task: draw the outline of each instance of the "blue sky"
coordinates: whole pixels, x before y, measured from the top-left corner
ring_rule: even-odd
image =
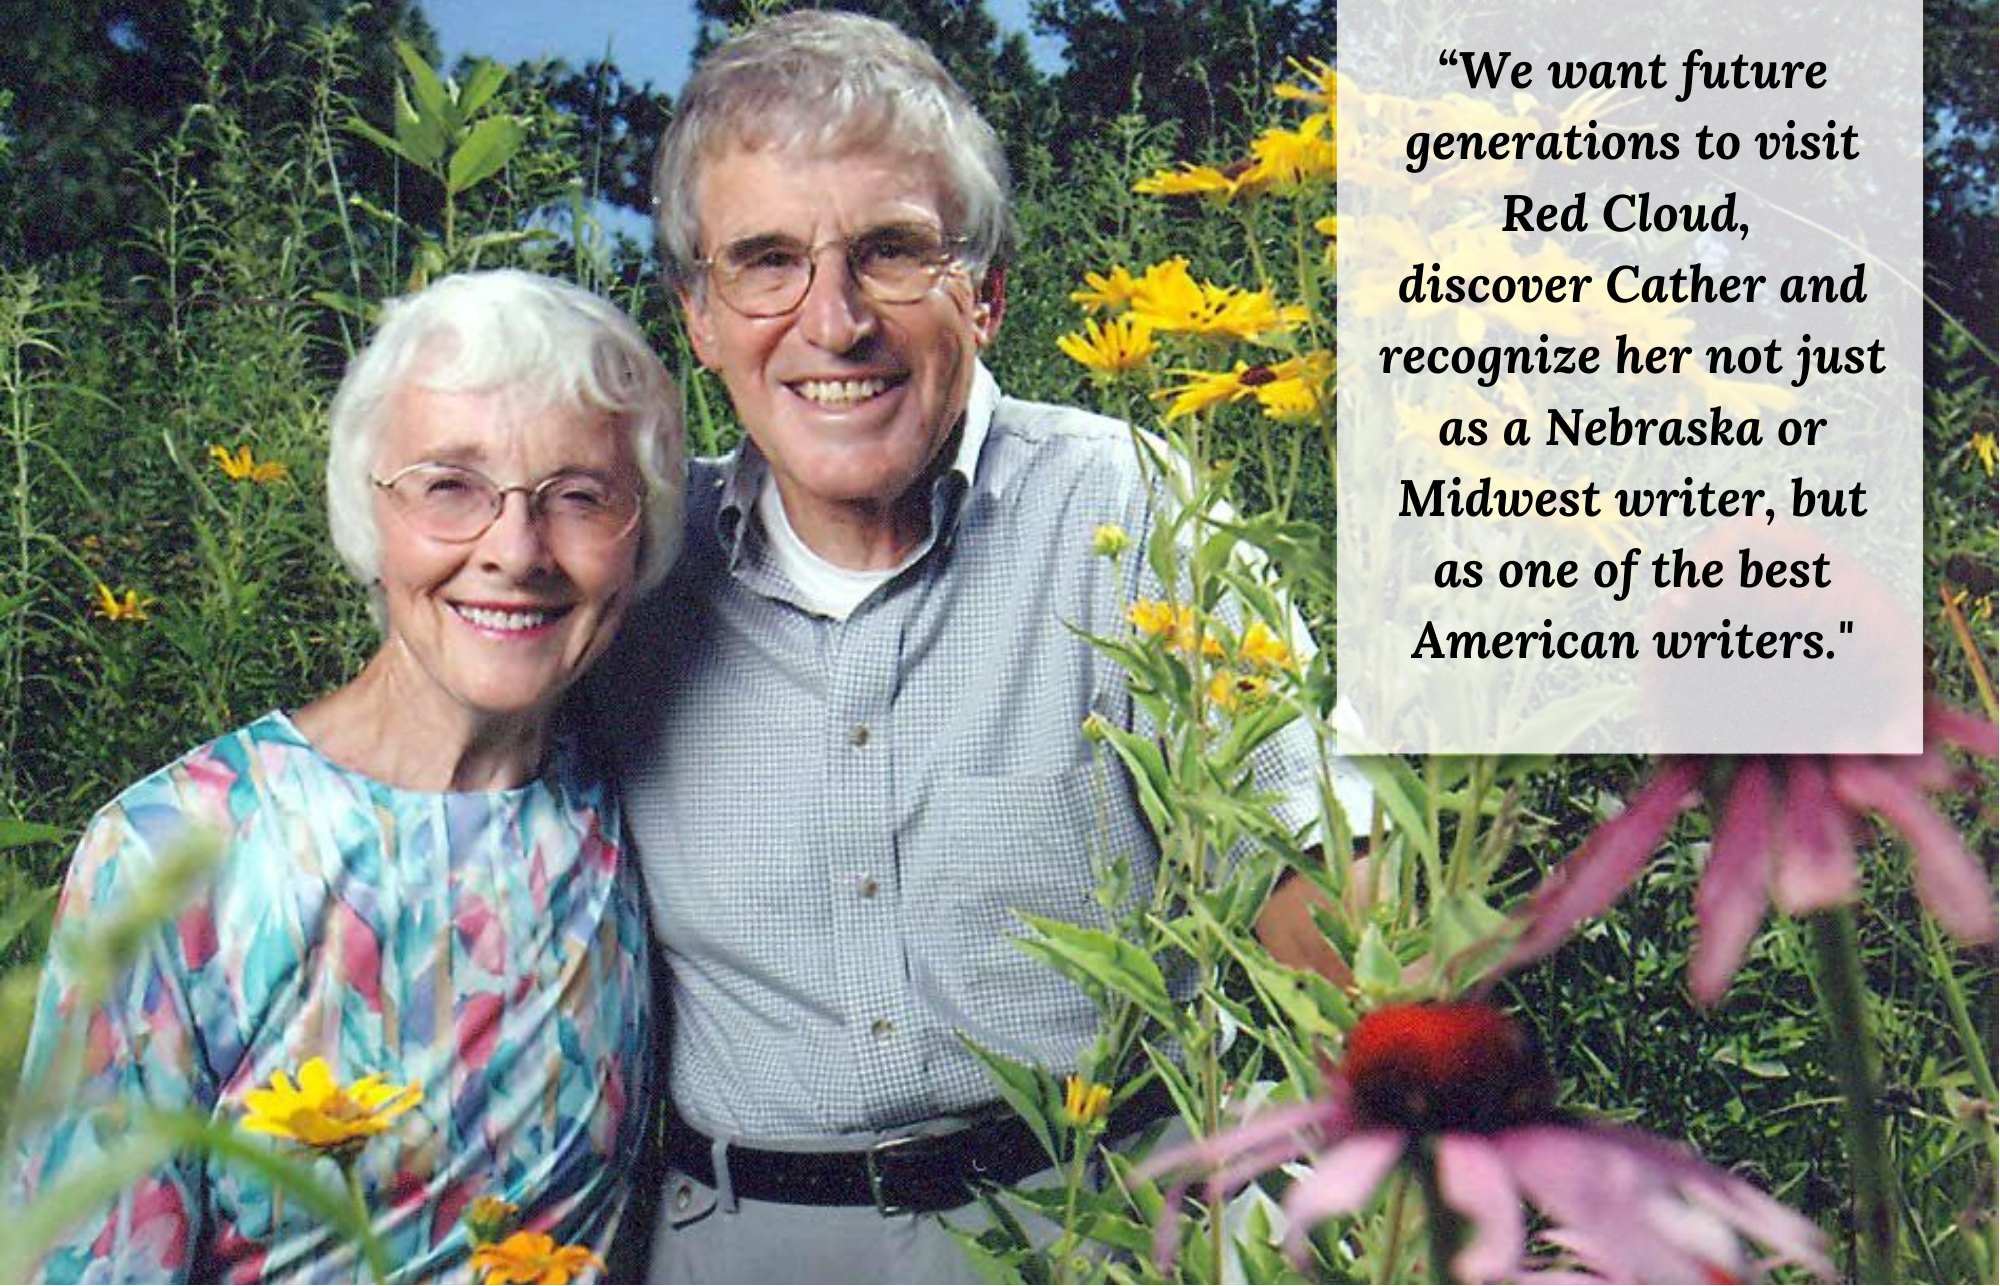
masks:
[[[448,64],[462,54],[482,54],[507,64],[557,56],[577,67],[609,50],[613,59],[631,81],[650,81],[657,90],[676,91],[687,75],[696,28],[693,0],[422,0],[422,7],[438,31]],[[1028,0],[987,0],[987,7],[1004,29],[1029,32]],[[1060,58],[1060,42],[1032,39],[1036,58],[1044,67],[1054,66]]]

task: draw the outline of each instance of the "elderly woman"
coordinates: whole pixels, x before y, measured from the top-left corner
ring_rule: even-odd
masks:
[[[21,1123],[12,1206],[115,1153],[135,1106],[179,1110],[308,1137],[312,1106],[338,1124],[388,1093],[327,1100],[331,1082],[421,1087],[389,1101],[351,1161],[391,1265],[403,1280],[467,1279],[473,1247],[460,1217],[481,1196],[516,1204],[523,1228],[601,1251],[614,1233],[650,1097],[647,935],[612,796],[564,723],[562,697],[608,643],[630,601],[659,579],[679,547],[682,452],[676,389],[641,335],[617,309],[569,285],[512,271],[451,277],[385,309],[378,335],[350,367],[333,406],[327,496],[335,545],[372,594],[385,635],[379,651],[348,684],[293,712],[275,711],[190,753],[126,790],[89,825],[69,874],[27,1060],[24,1113],[52,1089],[60,1109]],[[356,1250],[240,1161],[180,1154],[70,1231],[41,1264],[47,1278],[83,1280],[356,1280]],[[157,894],[163,868],[201,831],[221,838],[221,858],[195,894],[148,933],[130,970],[103,985],[90,982],[91,932]]]

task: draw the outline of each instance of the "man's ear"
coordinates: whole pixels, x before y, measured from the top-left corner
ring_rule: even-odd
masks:
[[[973,310],[974,333],[977,343],[983,347],[995,338],[1005,311],[1006,286],[1006,268],[997,264],[988,268],[976,287]]]
[[[703,367],[712,368],[715,364],[714,354],[716,342],[712,321],[705,301],[693,290],[684,289],[676,292],[685,328],[695,355]]]

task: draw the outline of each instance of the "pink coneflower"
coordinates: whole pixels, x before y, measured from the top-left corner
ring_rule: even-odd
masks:
[[[1746,1279],[1761,1267],[1743,1248],[1746,1235],[1821,1277],[1832,1275],[1817,1227],[1744,1181],[1705,1163],[1683,1146],[1629,1128],[1572,1117],[1553,1108],[1553,1080],[1523,1032],[1502,1014],[1479,1003],[1393,1005],[1370,1013],[1349,1034],[1343,1063],[1331,1072],[1325,1098],[1260,1114],[1238,1128],[1154,1158],[1142,1174],[1208,1175],[1207,1196],[1214,1203],[1274,1166],[1304,1159],[1309,1168],[1285,1196],[1289,1252],[1298,1257],[1309,1229],[1328,1217],[1359,1211],[1398,1165],[1428,1168],[1441,1209],[1467,1221],[1468,1234],[1449,1260],[1451,1277],[1468,1282],[1539,1279],[1589,1280],[1574,1272],[1544,1275],[1528,1260],[1524,1196],[1552,1225],[1541,1237],[1585,1271],[1611,1281],[1672,1282]],[[1171,1257],[1179,1192],[1171,1194],[1156,1253],[1163,1262]]]
[[[1865,815],[1873,813],[1902,835],[1912,848],[1915,890],[1934,918],[1962,942],[1990,944],[1996,940],[1995,898],[1984,868],[1925,796],[1960,789],[1968,780],[1942,753],[1946,743],[1993,759],[2000,732],[1993,724],[1932,699],[1924,706],[1924,751],[1916,755],[1755,756],[1738,760],[1669,758],[1623,812],[1599,826],[1571,859],[1552,872],[1527,905],[1525,931],[1510,956],[1509,966],[1533,960],[1555,949],[1584,920],[1604,912],[1641,872],[1675,819],[1705,794],[1720,807],[1713,840],[1696,897],[1697,940],[1690,968],[1690,989],[1699,1002],[1712,1005],[1724,993],[1770,901],[1794,916],[1851,902],[1860,883],[1854,838]]]

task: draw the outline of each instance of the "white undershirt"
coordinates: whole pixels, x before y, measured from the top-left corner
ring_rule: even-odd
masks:
[[[826,561],[807,546],[790,523],[771,471],[766,467],[755,508],[776,567],[799,592],[799,607],[844,622],[875,590],[917,562],[935,543],[935,528],[892,568],[851,570]],[[969,477],[976,477],[977,464],[999,396],[993,377],[982,365],[976,365],[954,467]]]
[[[769,551],[778,570],[799,591],[799,605],[818,615],[844,621],[875,590],[916,562],[931,546],[929,535],[892,567],[874,569],[848,569],[827,561],[812,551],[797,534],[788,519],[772,473],[766,472],[759,494],[756,510],[768,540]]]

